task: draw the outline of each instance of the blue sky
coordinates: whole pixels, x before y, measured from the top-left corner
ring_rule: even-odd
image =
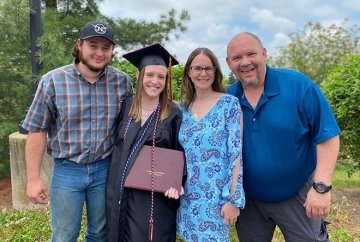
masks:
[[[270,55],[276,52],[276,47],[284,46],[289,42],[288,33],[300,31],[309,22],[319,22],[326,26],[343,23],[345,18],[348,18],[347,26],[360,24],[360,0],[279,0],[275,1],[263,0],[252,1],[248,0],[146,0],[137,1],[130,0],[104,0],[100,5],[100,11],[105,15],[116,19],[121,18],[130,18],[138,20],[153,21],[159,20],[159,16],[167,12],[172,8],[176,9],[178,13],[183,9],[187,10],[192,19],[186,23],[188,30],[180,34],[177,40],[174,36],[164,45],[172,54],[176,55],[180,63],[184,64],[191,51],[200,46],[209,48],[218,56],[224,75],[229,73],[225,60],[227,43],[236,33],[247,31],[258,35]]]

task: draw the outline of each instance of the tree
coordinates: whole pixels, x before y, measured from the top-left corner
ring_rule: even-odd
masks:
[[[63,12],[59,7],[55,9],[51,8],[45,11],[43,21],[44,34],[39,43],[42,47],[42,52],[38,55],[43,66],[41,74],[72,60],[70,53],[79,34],[83,25],[88,22],[94,20],[101,20],[109,23],[115,31],[115,41],[125,50],[129,50],[158,42],[163,43],[169,40],[170,35],[173,34],[177,37],[179,33],[186,31],[185,21],[191,20],[186,10],[182,10],[178,17],[176,12],[173,8],[166,14],[161,15],[159,22],[152,22],[138,21],[131,19],[122,19],[116,20],[105,17],[93,9],[86,15],[78,13],[83,13],[84,9],[75,4],[78,8],[77,12],[71,11]],[[88,1],[95,5],[94,1]]]
[[[30,12],[28,6],[28,2],[22,1],[2,1],[0,4],[0,34],[2,38],[0,49],[0,135],[0,177],[5,175],[10,171],[9,154],[9,134],[16,130],[20,120],[19,118],[25,113],[26,98],[30,98],[30,92],[25,91],[30,89],[29,81],[31,78],[31,68],[29,60],[29,51],[30,47],[29,38],[28,20]]]
[[[43,35],[36,43],[41,47],[41,51],[37,54],[42,66],[40,73],[35,77],[31,72],[30,49],[30,15],[29,0],[0,0],[0,33],[2,37],[2,42],[0,46],[0,141],[0,177],[9,173],[9,158],[8,135],[18,130],[18,126],[31,102],[32,88],[41,75],[50,70],[65,64],[72,63],[71,51],[83,25],[91,20],[102,20],[108,22],[115,30],[117,42],[124,41],[128,48],[154,42],[166,42],[171,34],[177,34],[186,30],[184,23],[190,19],[186,11],[182,11],[179,16],[174,9],[161,16],[159,22],[149,22],[129,20],[133,25],[123,24],[122,19],[116,20],[108,18],[100,13],[97,4],[102,0],[42,0],[42,29]],[[149,31],[141,37],[142,41],[130,35],[142,31]],[[122,36],[122,30],[129,35]],[[147,29],[153,27],[156,31]],[[130,31],[126,28],[135,28]]]
[[[322,84],[322,88],[325,94],[328,98],[334,110],[338,122],[342,131],[341,138],[341,155],[345,160],[349,160],[351,161],[355,170],[360,170],[360,93],[360,55],[355,55],[347,58],[344,62],[330,70],[325,83]]]
[[[65,0],[42,0],[43,4],[46,10],[55,10],[55,11],[59,10],[59,14],[64,15],[78,15],[82,16],[85,12],[86,14],[87,15],[91,15],[95,16],[99,14],[97,3],[103,1],[101,0],[71,0],[73,1]]]
[[[283,66],[299,70],[307,75],[316,82],[320,83],[324,81],[328,71],[333,67],[340,63],[350,55],[360,53],[359,32],[359,28],[356,24],[347,29],[346,26],[347,19],[340,25],[333,24],[329,27],[325,27],[319,23],[308,23],[301,31],[293,33],[289,35],[291,41],[287,46],[279,48],[279,54],[269,58],[269,63],[276,66]]]

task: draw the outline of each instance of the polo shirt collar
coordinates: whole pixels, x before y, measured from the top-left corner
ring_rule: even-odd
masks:
[[[269,97],[276,96],[276,95],[280,94],[280,85],[278,77],[275,74],[272,68],[267,65],[266,66],[265,84],[264,89],[264,96]],[[237,82],[238,88],[240,95],[238,96],[244,98],[244,93],[243,88],[240,81]]]
[[[268,97],[276,96],[276,95],[280,94],[280,85],[278,77],[275,74],[272,68],[267,65],[266,66],[265,84],[264,89],[264,95]]]

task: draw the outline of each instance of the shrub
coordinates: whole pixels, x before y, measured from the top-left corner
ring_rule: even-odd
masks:
[[[360,101],[360,55],[348,57],[343,63],[332,69],[326,79],[326,82],[322,84],[322,88],[325,94],[328,98],[333,108],[336,117],[342,131],[341,138],[341,157],[349,161],[354,165],[352,171],[356,170],[360,170]]]

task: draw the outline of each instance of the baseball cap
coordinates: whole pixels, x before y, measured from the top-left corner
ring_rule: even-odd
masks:
[[[95,21],[94,22],[90,22],[85,25],[82,29],[81,32],[80,39],[84,40],[93,37],[103,37],[107,39],[113,43],[115,45],[114,37],[114,33],[111,27],[107,24],[103,22],[99,22]]]
[[[167,67],[173,66],[178,64],[179,62],[159,43],[155,43],[155,44],[147,46],[137,50],[125,54],[122,56],[126,59],[140,70],[149,65],[161,65]]]

